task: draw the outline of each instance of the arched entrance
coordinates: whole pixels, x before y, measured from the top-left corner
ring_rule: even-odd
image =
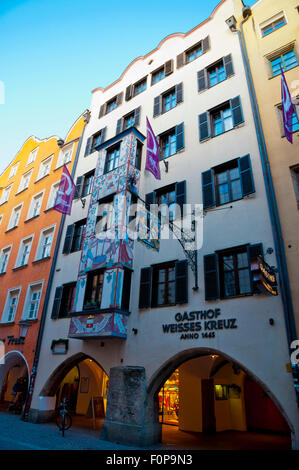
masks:
[[[73,419],[73,426],[100,429],[104,418],[106,409],[109,379],[107,375],[100,365],[96,361],[90,357],[80,353],[67,360],[54,371],[41,391],[40,396],[42,401],[52,397],[55,410],[52,416],[58,412],[61,402],[65,397],[68,401],[68,409],[72,415]]]
[[[152,379],[148,389],[149,395],[154,405],[153,409],[157,419],[162,425],[162,443],[179,446],[181,448],[220,449],[291,449],[291,430],[276,400],[261,382],[242,366],[218,351],[196,349],[182,352],[164,364]]]
[[[21,414],[28,390],[29,368],[25,357],[18,351],[10,351],[1,359],[0,366],[0,409],[4,411],[10,411],[19,414]]]

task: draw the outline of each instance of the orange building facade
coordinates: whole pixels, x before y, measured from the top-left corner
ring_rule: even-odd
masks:
[[[26,141],[11,163],[0,177],[0,283],[1,287],[0,304],[0,360],[3,365],[0,369],[0,404],[5,408],[9,407],[18,411],[17,400],[24,401],[27,395],[28,385],[36,351],[36,347],[46,293],[59,226],[62,214],[53,209],[64,163],[71,174],[80,138],[84,127],[84,119],[82,114],[72,126],[64,141],[56,136],[40,140],[32,136]]]

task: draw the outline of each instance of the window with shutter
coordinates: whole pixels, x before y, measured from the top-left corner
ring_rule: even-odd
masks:
[[[147,84],[147,77],[144,78],[133,85],[133,95],[135,96],[141,93],[146,90]]]
[[[247,246],[241,246],[218,252],[220,279],[220,293],[222,298],[226,298],[231,297],[252,294],[251,271],[251,268],[248,257],[247,250]]]

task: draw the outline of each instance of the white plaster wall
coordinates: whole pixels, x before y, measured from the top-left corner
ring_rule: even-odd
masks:
[[[128,337],[126,341],[104,340],[105,346],[100,348],[100,340],[84,341],[70,339],[68,355],[64,356],[49,356],[52,339],[67,338],[69,323],[68,319],[54,321],[50,319],[55,289],[58,285],[76,280],[81,253],[74,253],[66,256],[61,254],[67,225],[86,216],[89,200],[83,211],[80,201],[74,202],[71,216],[67,217],[50,300],[32,407],[37,408],[39,392],[49,376],[64,359],[80,351],[94,357],[109,375],[110,367],[118,365],[137,365],[146,367],[148,384],[157,370],[170,358],[179,352],[191,348],[209,347],[225,354],[239,362],[260,379],[279,402],[295,427],[297,412],[291,376],[286,371],[285,365],[289,360],[281,298],[261,295],[205,303],[204,293],[203,256],[216,250],[246,243],[262,242],[265,249],[274,247],[259,154],[239,44],[237,36],[228,29],[225,20],[233,14],[233,0],[227,0],[216,12],[214,18],[187,36],[179,35],[166,40],[151,56],[137,61],[126,73],[122,80],[104,92],[99,90],[92,95],[91,119],[86,128],[75,178],[96,167],[97,151],[84,158],[85,145],[88,137],[107,125],[106,140],[115,136],[117,119],[141,105],[141,118],[139,130],[146,135],[145,121],[147,115],[155,133],[159,134],[184,121],[185,139],[185,149],[168,159],[169,171],[165,172],[163,162],[161,168],[162,180],[157,182],[151,174],[144,172],[145,154],[144,148],[141,174],[140,197],[162,186],[187,179],[187,202],[202,203],[201,182],[201,173],[215,165],[250,153],[256,192],[251,197],[235,202],[232,209],[208,212],[204,220],[204,243],[198,257],[199,279],[199,292],[193,292],[193,274],[189,268],[189,305],[143,310],[138,309],[140,269],[155,263],[176,259],[184,259],[183,251],[177,241],[162,241],[160,253],[154,253],[136,242],[131,295],[131,313],[128,326]],[[237,318],[238,329],[218,331],[214,339],[180,340],[180,334],[162,334],[162,323],[175,323],[174,316],[176,312],[221,308],[221,318]],[[243,125],[204,143],[199,143],[198,114],[240,94],[245,121]],[[197,93],[197,72],[228,53],[232,54],[235,75],[201,94]],[[121,91],[125,92],[126,86],[139,80],[148,74],[147,90],[129,101],[124,100],[120,107],[102,118],[98,118],[100,106]],[[184,101],[175,108],[156,118],[152,118],[154,98],[174,85],[183,81]],[[180,69],[176,70],[176,56],[203,38],[210,34],[211,49],[201,57]],[[150,73],[172,57],[174,61],[174,73],[150,87]],[[277,266],[275,255],[266,255],[266,261],[271,265]],[[275,320],[275,326],[269,326],[269,317]],[[138,335],[133,335],[132,328],[138,328]]]

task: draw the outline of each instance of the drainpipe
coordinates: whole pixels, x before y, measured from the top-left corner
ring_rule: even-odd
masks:
[[[30,379],[27,397],[22,418],[24,421],[28,421],[28,416],[31,405],[37,371],[38,364],[40,356],[42,342],[46,319],[47,309],[55,272],[58,254],[64,226],[66,215],[62,214],[55,246],[46,292],[43,307],[37,341],[35,354]],[[84,136],[86,126],[90,119],[90,111],[87,109],[83,115],[84,125],[79,141],[71,174],[72,179],[74,179],[82,143]]]
[[[252,13],[250,6],[245,6],[242,0],[243,6],[243,19],[240,24],[240,32],[236,27],[236,22],[230,18],[227,22],[232,32],[237,32],[239,38],[244,66],[254,120],[259,149],[268,204],[278,266],[280,277],[280,283],[283,306],[289,351],[291,356],[291,344],[297,337],[292,301],[286,258],[283,239],[276,199],[272,178],[269,159],[258,106],[256,94],[253,81],[243,29],[243,24],[248,20]],[[298,407],[299,405],[299,394],[295,387]],[[294,387],[296,377],[293,372]]]

